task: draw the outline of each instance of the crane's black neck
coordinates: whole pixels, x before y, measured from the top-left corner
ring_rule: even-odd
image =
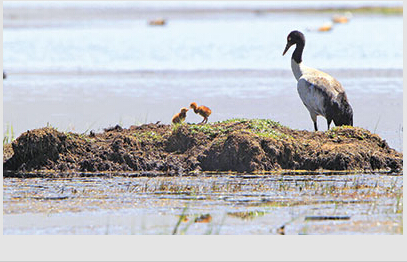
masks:
[[[292,55],[292,59],[297,63],[298,63],[298,64],[302,62],[302,55],[305,43],[301,42],[297,42],[296,45],[296,47]]]

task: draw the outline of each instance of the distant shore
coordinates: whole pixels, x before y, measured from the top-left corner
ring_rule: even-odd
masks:
[[[124,8],[122,7],[98,8],[86,7],[88,8],[74,7],[60,8],[39,6],[38,8],[10,7],[5,6],[3,10],[3,28],[25,27],[60,26],[69,21],[87,21],[103,19],[104,20],[124,20],[153,19],[159,17],[164,17],[167,19],[174,19],[181,18],[186,19],[209,18],[214,18],[222,16],[262,15],[292,13],[301,14],[323,13],[332,14],[350,12],[355,14],[374,15],[403,15],[403,6],[390,7],[370,6],[355,7],[321,8],[256,8],[244,7],[222,8],[197,8],[191,7],[179,8],[175,7],[171,8],[157,7],[153,8],[139,7]]]

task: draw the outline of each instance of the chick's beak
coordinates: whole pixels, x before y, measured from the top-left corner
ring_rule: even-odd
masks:
[[[284,56],[285,54],[288,50],[293,44],[289,42],[287,42],[285,49],[282,55]]]

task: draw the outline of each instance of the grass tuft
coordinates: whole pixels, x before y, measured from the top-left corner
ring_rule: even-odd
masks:
[[[4,133],[3,140],[3,145],[11,143],[15,138],[14,136],[15,134],[14,135],[13,125],[9,123],[7,124],[6,125],[6,129]]]

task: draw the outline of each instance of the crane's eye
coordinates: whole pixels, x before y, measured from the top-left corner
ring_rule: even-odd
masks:
[[[287,40],[290,41],[291,41],[291,37],[288,37]]]

